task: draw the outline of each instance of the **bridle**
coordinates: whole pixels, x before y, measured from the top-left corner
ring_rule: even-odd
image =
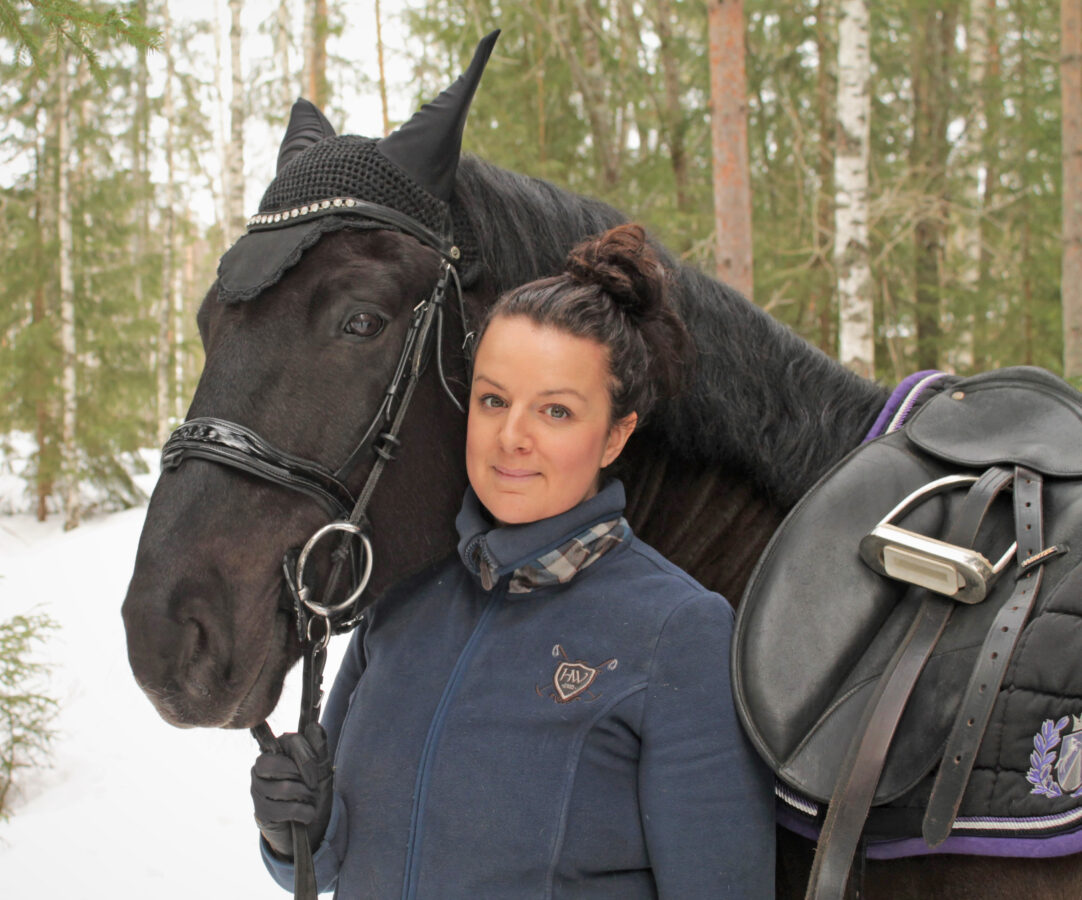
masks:
[[[196,417],[176,428],[162,449],[162,471],[177,469],[185,459],[198,458],[229,466],[306,495],[320,503],[333,519],[315,532],[300,549],[287,551],[282,564],[285,586],[280,609],[294,616],[303,659],[302,697],[298,733],[319,718],[322,697],[321,684],[330,636],[351,631],[363,617],[361,601],[372,571],[373,555],[367,509],[379,478],[401,444],[400,431],[418,381],[434,351],[440,383],[460,413],[466,409],[450,389],[444,371],[442,351],[443,319],[449,287],[454,286],[464,335],[463,350],[470,360],[474,335],[468,328],[461,286],[455,266],[462,254],[449,238],[437,234],[395,209],[354,199],[348,211],[410,235],[441,254],[440,272],[432,294],[415,306],[395,369],[378,408],[355,449],[337,470],[280,449],[243,425],[213,417]],[[306,827],[294,823],[295,898],[316,898],[315,879]],[[305,569],[318,542],[337,534],[341,540],[331,555],[332,567],[319,599],[305,580]],[[369,449],[376,456],[366,481],[355,498],[345,483]],[[278,743],[266,721],[250,730],[264,752],[278,752]],[[333,601],[347,565],[352,587],[344,600]]]

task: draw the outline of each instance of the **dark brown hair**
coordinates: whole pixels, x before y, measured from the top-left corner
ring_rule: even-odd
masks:
[[[669,397],[680,391],[693,346],[691,340],[667,292],[670,276],[647,241],[644,229],[636,224],[620,225],[575,246],[569,254],[564,273],[524,284],[503,294],[489,310],[482,333],[496,316],[525,316],[537,325],[553,327],[572,335],[596,341],[607,349],[613,423],[636,411],[642,423],[660,397]]]

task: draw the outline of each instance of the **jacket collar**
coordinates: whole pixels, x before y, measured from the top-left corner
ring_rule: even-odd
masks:
[[[620,481],[611,479],[596,495],[561,514],[534,522],[517,525],[495,526],[491,521],[472,488],[468,488],[456,522],[459,538],[458,551],[464,565],[478,577],[482,577],[482,568],[489,570],[486,574],[498,578],[522,567],[537,564],[539,559],[598,523],[620,518],[626,502],[624,488]]]

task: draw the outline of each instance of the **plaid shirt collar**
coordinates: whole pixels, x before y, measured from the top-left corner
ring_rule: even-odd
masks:
[[[460,538],[458,547],[460,556],[467,568],[480,578],[484,588],[489,591],[500,577],[510,574],[509,593],[526,593],[536,588],[569,582],[577,573],[600,559],[604,554],[632,536],[630,527],[622,515],[625,499],[623,484],[613,479],[607,483],[597,495],[560,515],[527,524],[494,527],[472,489],[468,489],[456,523]]]
[[[548,553],[541,556],[533,563],[518,567],[513,571],[508,590],[509,593],[527,593],[536,588],[568,582],[579,572],[591,565],[607,552],[631,536],[630,527],[624,516],[596,524]],[[482,581],[484,581],[484,572],[482,568]]]

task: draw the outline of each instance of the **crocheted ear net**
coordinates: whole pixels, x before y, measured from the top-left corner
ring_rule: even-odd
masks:
[[[450,205],[432,195],[379,151],[376,140],[354,135],[341,135],[320,140],[290,160],[269,185],[259,205],[259,213],[278,212],[337,197],[358,199],[389,207],[409,216],[437,234],[446,234],[450,227]]]

